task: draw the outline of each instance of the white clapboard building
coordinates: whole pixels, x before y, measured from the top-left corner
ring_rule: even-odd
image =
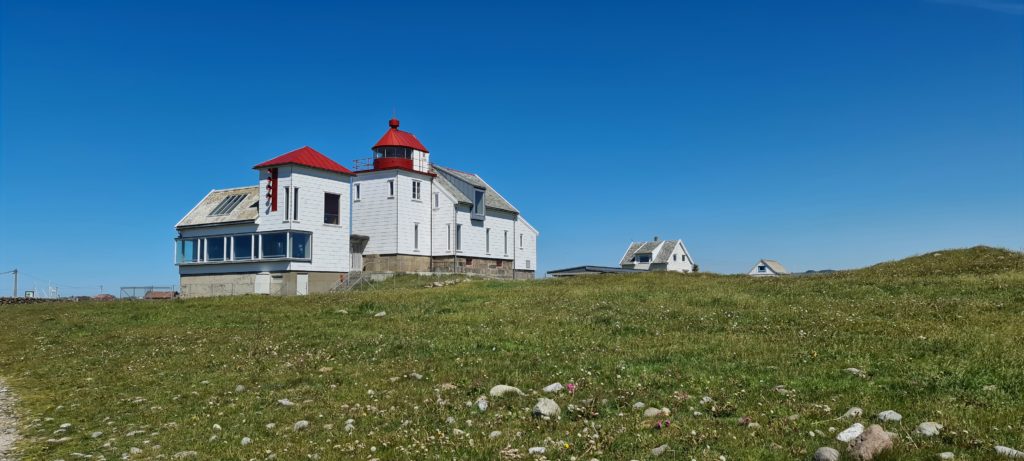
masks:
[[[387,133],[372,147],[373,159],[358,162],[354,172],[307,146],[256,165],[260,183],[256,186],[211,191],[176,224],[175,254],[183,297],[253,293],[268,294],[300,294],[328,291],[338,286],[354,272],[397,273],[470,273],[505,279],[534,278],[538,232],[521,216],[519,211],[478,175],[432,164],[429,152],[413,134],[400,130],[398,120],[391,119]]]
[[[631,243],[620,261],[620,268],[627,269],[653,271],[694,272],[695,267],[694,262],[682,240],[659,240],[656,236],[652,241]]]

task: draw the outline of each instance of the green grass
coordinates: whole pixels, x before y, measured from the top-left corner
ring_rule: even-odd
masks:
[[[293,298],[243,297],[151,302],[75,303],[16,306],[0,309],[0,374],[19,397],[22,459],[71,459],[73,451],[116,459],[133,447],[144,449],[135,459],[166,457],[192,449],[203,459],[306,459],[499,459],[547,443],[548,459],[647,459],[651,448],[667,442],[672,450],[660,459],[807,459],[818,446],[842,448],[828,428],[844,429],[851,422],[835,419],[851,406],[863,407],[867,417],[891,408],[905,415],[902,424],[884,424],[904,436],[887,459],[934,459],[937,452],[955,451],[958,459],[991,459],[994,444],[1024,448],[1024,254],[981,247],[930,254],[860,270],[817,276],[780,278],[668,274],[621,275],[524,282],[473,281],[429,290],[416,280],[356,292]],[[578,384],[575,394],[554,397],[564,411],[559,421],[542,421],[529,416],[540,388],[555,381]],[[671,428],[653,431],[631,404],[639,401],[673,410]],[[497,383],[519,386],[528,396],[492,399],[487,413],[466,406]],[[911,432],[922,421],[938,421],[946,427],[940,436],[925,439]],[[64,422],[72,423],[69,442],[53,446],[46,442]],[[737,426],[740,416],[751,416],[761,429]],[[292,432],[291,425],[302,418],[312,423],[307,431]],[[867,379],[843,372],[847,366],[866,370]],[[713,409],[698,403],[705,394],[718,402]],[[348,418],[355,419],[355,432],[342,430]],[[794,392],[787,396],[772,389],[781,384]],[[283,397],[297,403],[291,408],[276,404]],[[405,377],[412,372],[422,373],[423,381]],[[495,429],[504,433],[494,440],[486,436]],[[252,437],[252,445],[241,446],[241,437]],[[458,387],[441,391],[444,382]]]

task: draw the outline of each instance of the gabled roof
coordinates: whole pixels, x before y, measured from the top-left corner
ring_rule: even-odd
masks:
[[[389,122],[389,129],[372,148],[388,146],[406,147],[428,153],[430,153],[417,138],[413,134],[398,129],[399,125],[399,120],[393,117]]]
[[[462,182],[474,188],[479,188],[485,190],[484,198],[486,207],[518,214],[520,212],[506,200],[492,187],[481,178],[478,175],[436,165],[432,165],[433,169],[442,180],[437,183],[443,187],[461,203],[472,204],[471,199],[461,192],[455,182]]]
[[[247,186],[247,187],[219,190],[212,190],[183,218],[176,224],[175,228],[180,228],[215,225],[254,222],[258,216],[258,203],[260,199],[258,186]],[[211,216],[214,210],[226,199],[238,195],[244,195],[240,202],[228,213]]]
[[[253,167],[255,169],[265,168],[290,164],[294,164],[344,174],[353,175],[351,171],[317,151],[307,146],[303,147],[281,155],[272,159],[259,164]]]
[[[672,253],[677,245],[682,245],[682,240],[655,240],[657,241],[639,242],[632,242],[620,262],[620,265],[632,263],[632,258],[638,254],[652,254],[651,264],[667,263]],[[683,246],[684,250],[685,253],[685,246]]]
[[[763,264],[767,266],[773,272],[780,275],[789,274],[789,271],[782,265],[778,261],[767,259],[762,259],[751,269],[754,270],[759,265]]]

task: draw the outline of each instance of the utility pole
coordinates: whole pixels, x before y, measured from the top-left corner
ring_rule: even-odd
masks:
[[[13,282],[13,293],[14,291],[13,297],[16,298],[18,297],[18,269],[14,269],[13,272],[14,281]]]

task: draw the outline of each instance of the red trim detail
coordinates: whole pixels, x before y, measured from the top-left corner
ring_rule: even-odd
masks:
[[[278,166],[290,164],[295,164],[328,171],[349,175],[354,173],[315,150],[307,146],[295,150],[279,156],[255,166],[254,169],[260,169],[273,166]]]
[[[416,169],[400,166],[389,166],[389,167],[369,169],[370,170],[359,170],[355,172],[355,175],[359,175],[381,171],[392,170],[401,170],[419,174],[432,177],[438,176],[434,173],[427,172],[415,170]]]
[[[271,199],[271,211],[277,211],[278,205],[277,194],[278,186],[277,188],[279,171],[278,168],[270,168],[269,188],[271,189],[270,193]]]
[[[382,157],[374,159],[374,169],[402,168],[403,169],[413,169],[413,163],[411,159],[399,158],[392,158]]]

